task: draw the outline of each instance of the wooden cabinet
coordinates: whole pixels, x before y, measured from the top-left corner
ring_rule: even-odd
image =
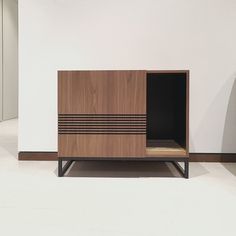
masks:
[[[144,71],[139,70],[135,71],[58,71],[58,148],[59,166],[62,174],[62,160],[100,160],[104,159],[143,160],[158,160],[183,161],[187,164],[188,152],[188,126],[189,80],[188,71]]]

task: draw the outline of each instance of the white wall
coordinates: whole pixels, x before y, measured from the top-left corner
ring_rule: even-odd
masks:
[[[98,0],[19,0],[19,57],[20,61],[19,108],[19,151],[57,151],[57,70],[86,69],[90,70],[97,69],[190,69],[191,73],[190,106],[190,145],[191,152],[236,152],[236,88],[235,84],[236,70],[236,0]]]

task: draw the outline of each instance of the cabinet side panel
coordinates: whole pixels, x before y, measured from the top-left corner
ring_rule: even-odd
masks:
[[[190,94],[189,87],[190,89],[190,84],[189,71],[187,71],[186,74],[186,151],[188,156],[189,154],[189,108]]]

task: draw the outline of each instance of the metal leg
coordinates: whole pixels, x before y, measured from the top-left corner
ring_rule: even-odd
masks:
[[[62,177],[63,176],[62,171],[62,159],[60,158],[58,158],[58,177]]]
[[[189,178],[189,161],[185,161],[184,163],[185,169],[184,177],[187,178]]]
[[[180,173],[184,178],[189,178],[189,161],[187,160],[185,161],[184,162],[184,170],[177,161],[174,161],[172,162],[173,164]]]
[[[65,165],[64,166],[63,168],[62,163],[63,159],[62,158],[58,158],[58,177],[63,177],[66,172],[73,162],[73,160],[71,160],[67,161]]]

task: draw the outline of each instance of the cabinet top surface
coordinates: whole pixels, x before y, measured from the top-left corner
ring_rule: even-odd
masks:
[[[155,73],[188,73],[191,71],[187,70],[58,70],[58,73],[67,72],[138,72]]]

